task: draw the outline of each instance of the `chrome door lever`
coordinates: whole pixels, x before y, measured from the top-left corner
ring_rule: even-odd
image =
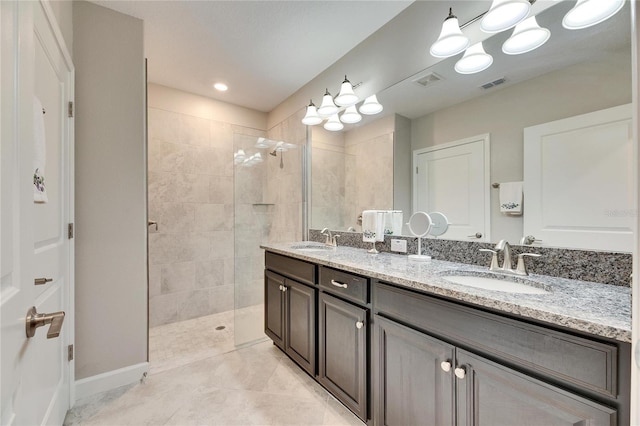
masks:
[[[49,314],[39,314],[34,306],[28,310],[26,318],[26,335],[28,339],[35,335],[36,329],[47,324],[51,324],[47,332],[47,338],[49,339],[59,337],[65,315],[64,311],[57,312]]]
[[[43,285],[48,283],[49,282],[53,281],[53,279],[51,278],[35,278],[34,280],[34,284],[37,285]]]

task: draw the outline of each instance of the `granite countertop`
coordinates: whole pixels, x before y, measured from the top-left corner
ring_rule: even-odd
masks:
[[[260,247],[268,251],[386,281],[429,294],[434,294],[523,317],[533,319],[624,342],[631,342],[631,288],[532,274],[523,278],[511,276],[507,278],[550,290],[545,294],[525,294],[486,290],[453,283],[445,279],[446,275],[471,275],[482,276],[489,273],[488,269],[472,265],[436,260],[421,262],[409,260],[407,256],[389,253],[370,254],[364,249],[347,247],[313,250],[301,250],[292,247],[323,245],[318,243],[297,242],[293,243],[264,244]],[[492,277],[500,274],[491,273]]]

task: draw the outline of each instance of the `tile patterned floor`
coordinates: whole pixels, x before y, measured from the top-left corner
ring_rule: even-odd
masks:
[[[364,425],[361,421],[338,402],[269,341],[238,349],[233,347],[233,313],[223,313],[212,316],[154,328],[150,332],[150,346],[151,370],[146,382],[121,388],[78,402],[66,417],[65,425],[303,425]],[[213,331],[217,326],[226,326],[223,330]],[[206,322],[207,334],[201,331]]]

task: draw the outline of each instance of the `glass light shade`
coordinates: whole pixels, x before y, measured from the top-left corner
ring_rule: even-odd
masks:
[[[305,117],[301,120],[303,124],[308,125],[316,125],[321,123],[322,122],[322,118],[318,115],[318,111],[312,101],[307,107],[306,113]]]
[[[324,128],[329,131],[339,131],[343,129],[344,127],[345,126],[341,123],[337,114],[333,114],[324,125]]]
[[[469,46],[470,42],[468,38],[460,30],[458,18],[454,16],[450,13],[449,17],[443,23],[441,32],[437,40],[432,45],[430,49],[430,54],[435,57],[440,58],[447,58],[458,54],[465,50]]]
[[[263,159],[260,153],[255,153],[251,158],[251,159],[254,163],[258,163],[263,161]]]
[[[550,31],[545,28],[540,28],[534,15],[516,26],[512,35],[502,46],[502,51],[506,54],[515,55],[529,52],[541,46],[549,40],[550,36]]]
[[[278,141],[276,145],[274,151],[280,152],[284,152],[288,150],[288,149],[284,141]]]
[[[270,146],[269,141],[268,139],[261,137],[259,139],[258,137],[255,147],[258,148],[267,148]]]
[[[473,45],[469,48],[467,50],[463,56],[455,65],[455,70],[461,74],[471,74],[480,72],[488,68],[493,62],[493,57],[486,53],[481,42]]]
[[[333,115],[338,112],[338,107],[335,105],[332,97],[328,91],[326,91],[321,105],[317,110],[318,114],[322,117],[328,117]]]
[[[578,0],[575,6],[567,13],[563,19],[562,24],[564,28],[572,30],[586,28],[600,23],[616,14],[623,6],[625,0]]]
[[[360,122],[362,120],[362,116],[358,113],[355,105],[351,105],[353,106],[349,106],[341,116],[340,119],[343,123],[352,124]]]
[[[240,149],[235,153],[234,157],[235,157],[240,160],[244,160],[246,158],[246,154],[245,154],[244,150]]]
[[[484,32],[491,33],[495,33],[503,31],[513,27],[525,19],[529,12],[531,5],[528,0],[493,0],[492,4],[489,10],[484,16],[481,21],[481,28]]]
[[[341,90],[334,100],[336,105],[343,106],[348,106],[353,105],[359,101],[358,96],[354,93],[352,85],[345,75],[345,79],[341,86]]]
[[[376,95],[373,95],[366,98],[363,104],[360,106],[359,111],[362,114],[369,115],[373,115],[379,113],[383,110],[383,106],[378,102]]]

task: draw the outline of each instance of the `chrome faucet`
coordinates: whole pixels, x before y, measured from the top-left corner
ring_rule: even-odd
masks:
[[[321,234],[326,236],[326,239],[325,244],[329,246],[336,247],[337,247],[337,238],[341,236],[339,235],[332,235],[331,231],[327,228],[323,228],[321,232]]]
[[[488,249],[479,249],[483,252],[492,252],[492,259],[489,268],[490,271],[518,275],[528,275],[524,259],[525,256],[536,257],[540,257],[540,254],[532,253],[525,253],[519,254],[516,269],[513,269],[513,266],[511,256],[511,245],[505,240],[501,240],[495,245],[494,250]],[[502,267],[499,266],[498,259],[498,253],[503,252],[503,262]]]

